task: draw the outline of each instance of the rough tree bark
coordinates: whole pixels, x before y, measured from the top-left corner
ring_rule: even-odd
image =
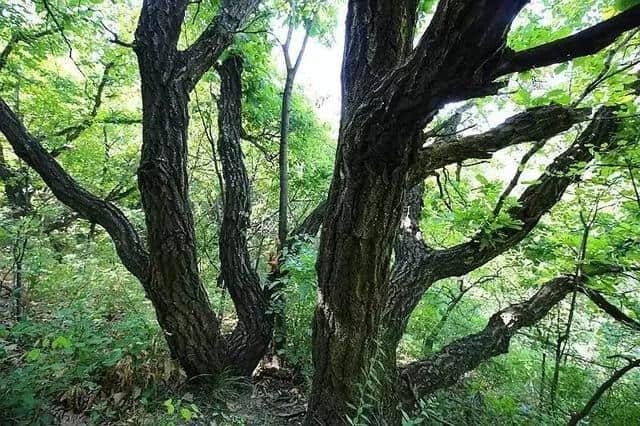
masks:
[[[381,286],[388,270],[388,260],[391,254],[392,230],[398,221],[382,219],[386,216],[399,216],[396,210],[401,200],[397,190],[387,192],[376,190],[387,183],[397,188],[404,184],[402,173],[394,173],[393,166],[379,174],[361,162],[350,171],[344,167],[344,158],[361,157],[366,149],[366,136],[344,135],[358,130],[349,124],[356,112],[358,100],[368,97],[369,90],[382,75],[400,62],[410,52],[416,17],[417,1],[391,3],[385,1],[349,2],[346,27],[347,34],[342,75],[343,108],[336,166],[324,221],[317,269],[320,294],[314,322],[313,350],[314,366],[313,388],[307,418],[309,424],[343,424],[347,412],[345,403],[353,400],[364,370],[375,349],[371,339],[375,334],[373,327],[378,321],[379,314],[376,300],[380,302],[383,292]],[[408,151],[399,156],[404,163],[408,163]],[[417,138],[419,132],[414,132],[404,140]],[[358,218],[368,215],[370,220],[358,222]],[[384,46],[384,50],[377,51],[375,46]],[[358,141],[353,144],[344,142],[353,139]],[[378,218],[375,224],[367,223]]]
[[[253,267],[247,245],[246,232],[249,226],[251,209],[249,180],[241,148],[241,87],[242,59],[237,56],[232,56],[224,61],[218,69],[221,81],[221,96],[218,103],[218,126],[219,130],[218,149],[222,164],[223,177],[225,186],[223,216],[219,239],[219,248],[223,281],[235,305],[239,323],[227,340],[227,350],[224,355],[231,359],[237,370],[246,375],[250,375],[266,351],[272,335],[273,319],[269,312],[269,300],[261,286],[259,277]]]
[[[508,351],[510,340],[519,329],[533,325],[542,318],[558,303],[577,286],[577,277],[565,276],[549,281],[529,299],[522,303],[513,305],[494,314],[490,319],[486,327],[480,332],[454,341],[432,356],[400,368],[401,396],[406,401],[414,402],[440,389],[453,384],[465,373],[472,370],[485,360]]]
[[[385,368],[386,373],[395,378],[395,352],[411,314],[428,288],[441,279],[463,275],[478,268],[517,244],[531,232],[540,219],[560,198],[569,185],[579,179],[579,174],[565,176],[576,161],[590,161],[593,155],[591,149],[598,150],[607,143],[606,149],[613,149],[616,145],[609,140],[620,124],[613,114],[616,108],[611,107],[600,110],[590,124],[571,147],[557,157],[535,184],[528,187],[519,199],[519,206],[509,211],[511,217],[523,223],[521,228],[499,228],[488,235],[480,232],[468,242],[447,249],[433,250],[424,243],[418,225],[421,212],[421,198],[414,195],[415,188],[408,192],[405,198],[407,217],[403,220],[396,244],[396,256],[383,309],[383,316],[379,341],[388,358]],[[385,411],[386,418],[392,418],[397,404],[396,395],[388,395]],[[484,239],[493,241],[486,246],[480,242]]]
[[[178,358],[189,375],[204,374],[219,370],[222,364],[219,348],[222,344],[219,322],[210,307],[207,293],[200,279],[197,263],[194,223],[188,195],[187,158],[187,132],[189,121],[188,106],[190,88],[186,62],[176,47],[187,3],[165,0],[144,2],[135,38],[135,47],[140,71],[143,106],[143,143],[138,176],[138,182],[146,219],[149,253],[149,277],[144,286],[156,310],[157,317],[173,355]]]

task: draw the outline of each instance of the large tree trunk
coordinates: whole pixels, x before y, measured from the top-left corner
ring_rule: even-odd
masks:
[[[315,371],[306,424],[343,424],[364,402],[373,404],[373,412],[367,412],[369,420],[399,424],[393,385],[369,386],[384,375],[395,376],[395,349],[411,312],[431,283],[447,277],[465,275],[521,241],[535,226],[542,215],[559,200],[567,186],[575,181],[577,177],[546,175],[540,184],[530,186],[521,198],[521,206],[509,212],[524,224],[520,230],[504,228],[489,236],[481,234],[469,242],[446,250],[432,250],[425,246],[413,251],[418,264],[396,269],[390,282],[390,267],[392,248],[400,220],[405,190],[420,182],[408,175],[417,162],[446,165],[450,158],[488,155],[505,143],[493,139],[476,148],[462,141],[460,146],[441,145],[428,150],[421,150],[424,138],[421,132],[443,105],[449,102],[496,94],[506,82],[493,82],[499,76],[590,54],[613,42],[618,35],[638,24],[631,24],[638,10],[626,12],[604,24],[552,43],[553,49],[537,48],[516,52],[506,49],[506,40],[513,20],[527,4],[528,0],[474,1],[440,0],[427,30],[412,50],[417,1],[403,0],[391,3],[378,0],[349,1],[343,69],[343,104],[336,165],[328,200],[317,264],[319,296],[314,324],[313,353]],[[563,174],[577,161],[590,161],[592,156],[583,141],[552,163],[551,171]],[[517,121],[508,126],[513,140],[526,138]],[[611,135],[611,127],[598,121],[597,135]],[[597,40],[594,48],[582,48],[581,39]],[[567,121],[576,122],[570,113],[557,127],[561,131]],[[492,239],[496,243],[487,249],[481,237]],[[443,160],[434,154],[452,150]],[[541,109],[535,113],[545,115],[549,110]],[[495,136],[505,135],[502,128]]]
[[[369,379],[367,371],[377,352],[376,341],[379,329],[382,304],[387,287],[392,244],[399,221],[404,184],[410,151],[406,148],[396,155],[397,161],[389,161],[389,167],[376,167],[367,161],[351,169],[342,168],[340,158],[329,198],[329,209],[324,223],[317,270],[320,295],[314,323],[313,350],[315,373],[310,416],[327,424],[342,424],[348,411],[346,403],[357,404],[357,392]],[[339,157],[354,157],[361,148],[357,146],[352,151],[341,141],[342,148]],[[351,179],[340,179],[339,174],[349,174]],[[373,399],[382,398],[382,389],[379,395],[367,395]],[[367,136],[354,136],[364,142]],[[408,135],[396,140],[411,140]]]
[[[187,165],[188,104],[190,92],[233,40],[236,31],[258,7],[258,0],[222,0],[220,11],[193,44],[181,52],[177,48],[188,0],[144,0],[133,46],[137,55],[141,77],[143,112],[143,143],[138,178],[147,227],[148,251],[136,230],[116,205],[85,190],[70,176],[29,132],[8,105],[0,98],[0,130],[8,139],[17,155],[35,169],[59,200],[93,223],[101,225],[111,236],[118,254],[125,267],[141,282],[156,311],[158,321],[163,330],[171,352],[190,376],[215,374],[226,368],[241,374],[250,374],[263,354],[270,329],[269,323],[265,321],[266,302],[253,274],[244,281],[236,275],[246,272],[235,268],[234,258],[246,260],[244,205],[228,204],[229,215],[225,215],[227,229],[237,230],[222,251],[235,252],[224,258],[223,271],[238,312],[239,321],[236,330],[227,338],[221,335],[219,322],[210,307],[208,296],[198,274],[194,221],[189,199]],[[232,119],[239,125],[240,90],[230,94],[230,111],[236,111]],[[90,116],[95,118],[106,79],[106,74],[100,84]],[[91,124],[86,122],[63,133],[74,138]],[[228,157],[231,162],[241,160],[241,154]],[[229,143],[237,142],[237,134],[229,136]]]
[[[211,374],[220,370],[223,362],[220,351],[222,342],[219,332],[219,322],[210,307],[207,293],[200,279],[197,263],[194,223],[189,198],[187,167],[187,145],[189,88],[180,77],[179,70],[184,64],[180,63],[175,46],[157,44],[164,41],[165,22],[154,21],[159,12],[142,13],[136,39],[142,87],[143,111],[143,142],[138,179],[146,219],[149,254],[149,275],[145,289],[155,308],[158,320],[164,332],[172,354],[181,364],[188,375]],[[147,3],[146,8],[157,7]]]
[[[342,74],[343,96],[342,119],[335,172],[328,199],[317,265],[318,281],[320,294],[314,321],[313,347],[314,373],[313,385],[306,422],[310,424],[344,424],[355,412],[348,406],[357,404],[359,391],[366,385],[368,371],[377,352],[376,341],[383,297],[388,279],[392,243],[399,220],[403,189],[410,157],[410,147],[417,135],[416,131],[403,129],[381,135],[370,132],[365,123],[375,122],[375,117],[357,114],[357,107],[382,75],[400,62],[410,52],[416,18],[417,0],[407,0],[392,4],[384,1],[350,2],[347,18],[347,36]],[[380,397],[385,398],[382,389],[378,388]]]
[[[225,199],[225,216],[222,227],[221,256],[224,278],[236,307],[239,320],[237,327],[227,340],[221,334],[219,321],[212,310],[198,270],[194,222],[190,204],[187,165],[188,106],[189,94],[201,76],[215,60],[223,48],[231,42],[230,28],[240,25],[243,16],[257,3],[252,0],[247,1],[249,10],[235,10],[243,4],[227,5],[205,33],[185,52],[178,52],[177,44],[187,3],[163,0],[144,3],[136,34],[135,49],[138,59],[141,78],[143,109],[143,143],[138,178],[148,233],[149,259],[148,278],[143,284],[154,306],[171,351],[189,375],[215,374],[227,368],[239,374],[251,374],[265,350],[265,334],[270,336],[271,326],[263,323],[267,303],[261,291],[257,277],[246,264],[248,257],[245,234],[249,204],[246,174],[237,176],[230,171],[242,157],[239,150],[240,102],[240,72],[231,70],[222,73],[224,94],[221,103],[221,146],[225,155],[225,174],[232,198]]]

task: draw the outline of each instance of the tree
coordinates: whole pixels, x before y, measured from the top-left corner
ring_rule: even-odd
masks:
[[[288,2],[289,11],[287,19],[288,23],[287,35],[285,41],[281,43],[282,50],[285,60],[286,74],[282,97],[280,132],[279,165],[280,185],[279,204],[278,237],[280,249],[288,237],[288,173],[289,169],[288,160],[288,143],[290,127],[290,119],[291,97],[295,81],[296,75],[302,62],[315,18],[315,11],[311,10],[311,16],[305,17],[297,12],[298,5],[293,1]],[[296,21],[302,19],[306,20],[303,41],[298,53],[292,59],[291,52],[291,44]]]
[[[314,323],[314,381],[306,424],[341,424],[353,412],[358,390],[366,380],[366,373],[376,359],[383,364],[388,383],[378,387],[378,394],[373,397],[383,407],[380,417],[392,424],[399,423],[395,385],[395,349],[409,316],[427,287],[439,279],[466,274],[518,243],[534,228],[541,216],[554,205],[577,176],[568,172],[576,162],[589,162],[594,156],[591,146],[608,148],[618,129],[614,108],[601,109],[573,146],[556,158],[539,180],[521,195],[518,206],[511,209],[508,214],[522,225],[503,227],[446,250],[433,250],[423,244],[412,216],[397,241],[405,247],[392,266],[392,250],[406,198],[420,181],[410,179],[415,175],[421,178],[434,169],[427,166],[432,161],[456,162],[471,158],[484,158],[503,146],[526,139],[534,142],[558,133],[542,120],[528,120],[526,115],[545,113],[545,108],[529,111],[484,136],[462,142],[461,148],[444,143],[423,149],[422,130],[446,103],[496,94],[506,82],[496,81],[499,77],[593,54],[614,42],[619,35],[638,26],[640,6],[635,6],[606,21],[568,37],[520,51],[505,47],[511,24],[528,2],[491,2],[439,1],[430,23],[414,49],[413,45],[418,1],[410,0],[387,4],[379,1],[349,2],[343,77],[343,108],[335,173],[329,194],[327,213],[323,224],[317,270],[320,295]],[[448,364],[417,371],[412,381],[431,384],[429,376],[436,370],[459,375],[454,367],[473,368],[476,363],[467,360],[476,356],[482,359],[500,352],[499,344],[480,354],[472,347],[451,349]],[[549,123],[575,123],[577,110],[556,111]],[[545,299],[545,306],[553,305],[557,298]],[[419,163],[424,151],[427,167]],[[539,129],[533,123],[543,124]]]
[[[112,203],[99,198],[78,185],[30,133],[5,101],[0,101],[0,129],[12,146],[16,154],[37,171],[58,199],[86,218],[101,225],[108,232],[125,267],[140,280],[153,304],[171,351],[189,375],[212,374],[228,369],[247,375],[255,368],[270,338],[268,320],[248,307],[245,297],[237,298],[239,312],[251,312],[251,323],[241,321],[230,336],[222,336],[218,318],[212,311],[198,271],[192,208],[189,201],[189,181],[186,167],[189,94],[201,78],[215,63],[223,52],[233,41],[234,33],[243,26],[259,5],[255,0],[222,2],[219,12],[196,41],[184,50],[177,49],[188,1],[147,1],[143,3],[132,47],[137,55],[141,80],[143,111],[143,144],[138,179],[147,226],[146,245],[124,214]],[[266,306],[266,296],[255,282],[241,282],[225,277],[231,293],[233,285],[248,285],[235,292],[253,291],[255,307]]]

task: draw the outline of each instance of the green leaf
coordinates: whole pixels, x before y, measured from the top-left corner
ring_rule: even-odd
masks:
[[[568,66],[568,63],[564,63],[559,65],[554,68],[554,72],[555,74],[559,74],[567,70]]]
[[[67,337],[63,336],[58,336],[51,344],[51,348],[54,349],[62,348],[63,349],[70,349],[71,347],[71,342]]]
[[[513,101],[521,105],[526,105],[530,103],[531,101],[531,97],[530,93],[526,90],[521,88],[515,93],[513,97]]]
[[[640,0],[616,0],[615,4],[615,8],[619,11],[623,11],[629,9],[634,6],[640,4]]]
[[[480,174],[478,174],[477,173],[476,178],[481,185],[485,186],[489,184],[489,182],[486,178],[486,177]]]
[[[175,413],[175,406],[173,403],[172,399],[168,399],[162,404],[166,407],[167,411],[167,414],[172,415]]]
[[[41,355],[42,355],[41,351],[37,349],[33,349],[27,353],[27,357],[26,358],[28,362],[34,362],[40,359]]]
[[[189,409],[185,408],[181,408],[180,411],[180,416],[186,421],[190,421],[193,416],[193,414]]]

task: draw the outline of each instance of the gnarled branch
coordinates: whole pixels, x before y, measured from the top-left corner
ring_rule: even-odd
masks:
[[[496,151],[521,143],[537,141],[547,139],[567,130],[577,123],[587,120],[591,110],[587,108],[570,108],[558,105],[536,107],[515,115],[496,127],[484,133],[451,140],[450,138],[437,141],[419,150],[413,167],[410,172],[410,181],[414,183],[424,178],[433,171],[448,165],[470,159],[482,159],[491,158]]]
[[[509,214],[511,218],[520,222],[521,226],[500,228],[488,235],[481,232],[470,241],[447,249],[437,251],[433,253],[434,258],[429,260],[439,266],[434,271],[436,280],[454,276],[461,276],[479,267],[517,244],[530,233],[542,216],[550,210],[561,198],[568,186],[580,179],[581,173],[571,170],[576,164],[589,162],[593,159],[594,151],[611,151],[617,146],[614,137],[620,123],[616,117],[617,107],[611,107],[603,107],[597,112],[587,128],[582,132],[573,145],[555,159],[535,184],[530,185],[519,198],[519,205],[510,209]]]
[[[238,324],[228,339],[229,358],[234,368],[247,375],[251,373],[266,350],[271,338],[272,330],[272,320],[268,312],[268,298],[261,287],[259,277],[253,268],[248,250],[246,232],[248,227],[251,209],[249,180],[245,165],[241,148],[241,83],[242,61],[240,57],[232,56],[223,62],[218,70],[221,80],[221,94],[218,104],[219,111],[218,118],[219,133],[218,150],[221,159],[224,188],[223,218],[219,239],[219,246],[222,277],[234,303],[238,317]]]
[[[410,313],[415,307],[426,290],[436,281],[453,276],[463,276],[488,262],[513,247],[521,241],[534,229],[541,217],[559,201],[567,187],[580,178],[580,173],[570,173],[573,166],[580,162],[589,162],[593,157],[593,150],[601,150],[604,145],[608,151],[617,145],[611,140],[618,128],[620,122],[615,118],[616,107],[604,107],[596,113],[595,117],[570,148],[558,156],[536,183],[528,187],[519,199],[519,205],[509,210],[511,218],[522,223],[519,227],[506,227],[500,228],[487,235],[481,232],[468,242],[447,249],[433,250],[429,248],[420,240],[412,241],[412,256],[407,259],[398,258],[391,274],[390,284],[384,310],[384,316],[392,339],[400,339]]]
[[[577,278],[572,276],[561,276],[548,282],[530,298],[525,302],[513,305],[494,314],[481,332],[464,337],[451,343],[438,352],[423,360],[411,363],[399,369],[400,387],[401,396],[406,403],[410,404],[442,388],[452,385],[465,373],[474,369],[483,362],[495,356],[508,352],[511,338],[522,328],[531,326],[541,319],[558,303],[575,288]]]
[[[581,286],[577,289],[585,294],[594,304],[609,315],[615,320],[632,329],[640,332],[640,322],[631,318],[614,305],[607,300],[601,293],[594,289],[585,286]]]
[[[109,234],[113,240],[118,254],[126,268],[142,282],[146,281],[148,257],[146,250],[137,232],[120,209],[111,203],[99,198],[82,187],[66,172],[32,135],[28,132],[19,119],[5,102],[0,98],[0,129],[13,148],[16,155],[24,161],[37,172],[60,201],[89,220],[102,226]]]

